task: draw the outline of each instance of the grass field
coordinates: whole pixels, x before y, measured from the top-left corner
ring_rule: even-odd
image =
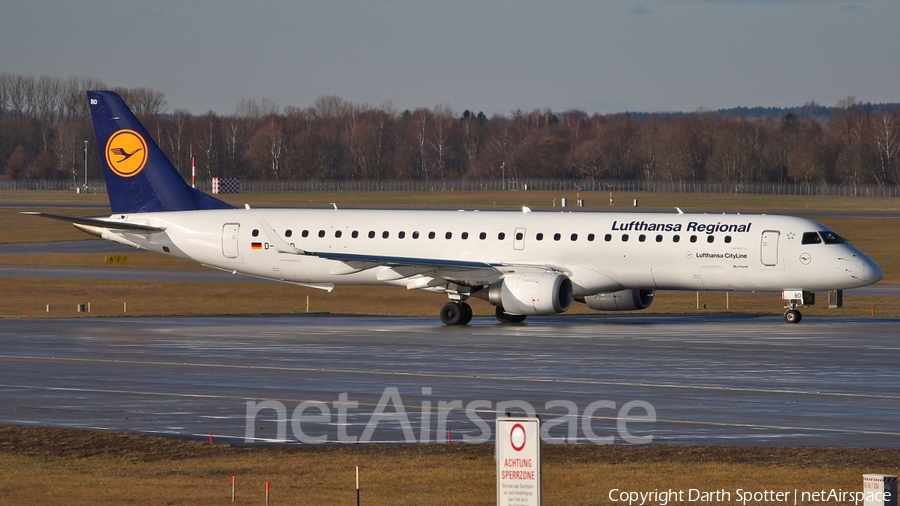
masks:
[[[452,208],[477,208],[529,206],[536,209],[553,207],[554,198],[558,207],[563,197],[574,203],[575,192],[523,191],[471,192],[435,191],[431,192],[249,192],[216,196],[222,200],[237,206],[245,205],[330,206],[332,202],[345,207],[381,207],[444,206]],[[625,211],[633,208],[634,199],[638,200],[639,208],[673,210],[676,205],[687,212],[759,210],[769,212],[776,210],[780,212],[808,210],[872,210],[893,211],[900,210],[900,199],[885,198],[727,194],[661,193],[639,193],[617,192],[613,194],[616,210]],[[79,205],[88,204],[108,205],[106,194],[80,194],[58,191],[0,191],[0,203],[10,202],[39,205],[45,202]],[[585,201],[585,207],[589,209],[609,209],[609,194],[605,192],[582,192],[581,196]]]
[[[0,426],[0,503],[89,505],[138,504],[174,504],[209,505],[231,503],[231,476],[237,476],[236,504],[265,504],[265,482],[270,482],[270,504],[355,504],[355,467],[360,467],[361,505],[495,504],[495,464],[491,445],[362,445],[311,447],[248,447],[89,431]],[[861,490],[862,474],[872,472],[895,474],[900,470],[900,450],[746,448],[721,446],[646,446],[546,445],[542,447],[543,497],[546,504],[575,505],[613,504],[608,498],[611,489],[631,491],[683,490],[685,500],[689,489],[730,491],[732,501],[696,502],[692,504],[739,504],[735,491],[778,491]]]

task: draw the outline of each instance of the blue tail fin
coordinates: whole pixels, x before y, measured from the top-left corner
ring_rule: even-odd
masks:
[[[230,209],[232,206],[191,187],[186,183],[155,142],[118,94],[108,91],[87,91],[98,146],[100,162],[104,172],[111,209],[114,214],[212,209]]]

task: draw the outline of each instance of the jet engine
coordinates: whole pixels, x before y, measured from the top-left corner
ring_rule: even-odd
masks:
[[[556,273],[524,273],[505,276],[503,280],[492,284],[485,289],[472,293],[473,296],[484,299],[501,308],[507,313],[517,315],[546,315],[564,312],[569,308],[573,299],[573,286],[571,281],[567,276]]]
[[[641,290],[627,289],[615,292],[598,294],[584,297],[584,301],[588,307],[595,310],[612,311],[617,311],[640,310],[648,308],[652,304],[654,297],[654,290]]]

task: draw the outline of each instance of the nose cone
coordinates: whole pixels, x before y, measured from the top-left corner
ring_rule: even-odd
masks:
[[[876,283],[884,278],[884,273],[880,266],[873,261],[867,257],[864,257],[864,278],[866,282],[872,283]]]

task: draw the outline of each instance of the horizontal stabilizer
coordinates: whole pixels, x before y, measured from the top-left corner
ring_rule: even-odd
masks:
[[[164,232],[165,228],[122,222],[108,220],[95,218],[75,217],[39,212],[22,212],[21,214],[35,215],[67,222],[77,224],[114,230],[119,230],[148,233],[153,233]]]

